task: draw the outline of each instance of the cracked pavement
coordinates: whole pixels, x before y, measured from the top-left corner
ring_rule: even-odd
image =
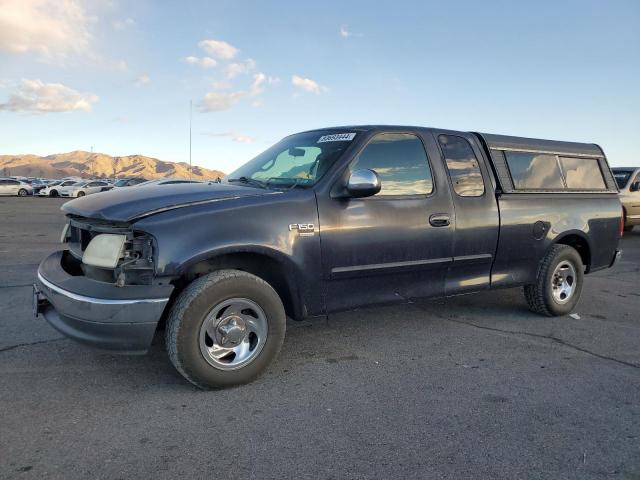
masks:
[[[97,352],[63,338],[40,318],[31,318],[31,287],[38,261],[56,248],[63,221],[59,199],[0,198],[0,307],[0,478],[135,478],[144,477],[294,478],[607,479],[640,479],[640,228],[623,238],[624,260],[614,269],[587,275],[578,317],[543,318],[528,312],[520,288],[346,312],[323,319],[290,324],[280,358],[255,383],[224,391],[200,392],[188,384],[171,368],[158,335],[148,356],[124,357]]]

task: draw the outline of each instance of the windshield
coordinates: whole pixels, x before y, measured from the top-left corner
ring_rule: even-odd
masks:
[[[127,179],[120,179],[122,180],[118,180],[113,186],[120,187],[126,186],[129,180]]]
[[[239,182],[266,187],[309,187],[317,182],[345,151],[355,137],[356,133],[348,132],[331,132],[324,131],[296,134],[285,138],[226,177],[226,182]]]
[[[619,189],[624,189],[627,184],[632,173],[632,171],[614,171],[613,174],[616,181]]]

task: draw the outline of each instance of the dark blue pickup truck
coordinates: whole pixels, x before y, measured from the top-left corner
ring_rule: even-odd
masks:
[[[68,220],[63,232],[64,248],[42,261],[34,288],[35,310],[63,334],[87,344],[124,353],[146,353],[159,325],[165,325],[166,348],[173,364],[190,382],[202,388],[228,386],[253,380],[277,356],[285,335],[286,317],[301,319],[357,307],[473,292],[486,289],[523,286],[525,300],[532,310],[547,316],[568,314],[579,300],[585,274],[612,266],[620,255],[618,245],[623,223],[616,183],[600,146],[416,127],[384,126],[350,126],[309,131],[288,136],[218,183],[120,189],[71,201],[62,206]]]

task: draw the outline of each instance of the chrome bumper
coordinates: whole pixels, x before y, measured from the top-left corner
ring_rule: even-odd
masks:
[[[168,302],[173,286],[128,286],[120,288],[113,285],[91,280],[81,276],[72,276],[65,272],[61,264],[63,252],[56,252],[44,260],[40,265],[34,290],[34,315],[42,314],[51,325],[65,335],[75,340],[98,348],[125,353],[145,353],[150,345],[158,323]]]

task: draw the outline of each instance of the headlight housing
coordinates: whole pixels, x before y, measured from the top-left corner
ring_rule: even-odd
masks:
[[[108,268],[112,269],[116,267],[119,261],[123,256],[124,252],[124,246],[127,239],[127,235],[109,234],[99,234],[92,239],[87,246],[83,254],[82,262],[86,264],[103,268]]]

